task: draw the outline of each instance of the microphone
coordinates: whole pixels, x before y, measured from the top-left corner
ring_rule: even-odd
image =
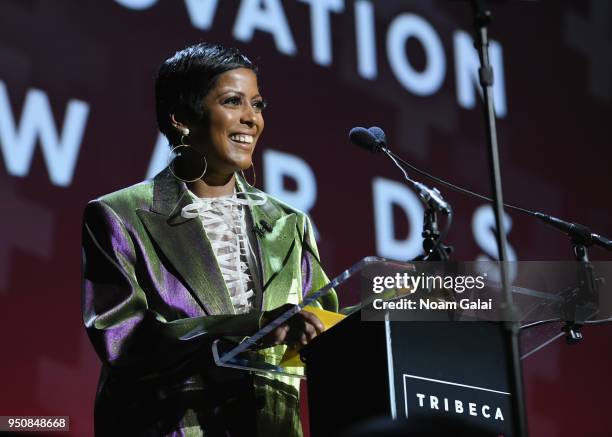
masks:
[[[378,152],[382,150],[381,144],[377,138],[372,132],[365,128],[361,127],[355,127],[350,130],[349,134],[349,138],[352,143],[362,148],[371,152]]]
[[[451,214],[452,210],[449,204],[443,198],[439,190],[430,188],[425,185],[410,178],[403,167],[399,164],[394,156],[387,147],[387,142],[386,135],[380,127],[373,126],[368,129],[361,127],[355,127],[350,130],[349,134],[349,138],[352,143],[356,145],[372,152],[376,152],[383,151],[395,164],[404,174],[406,180],[413,184],[418,193],[420,198],[430,207],[441,211],[447,215]]]
[[[376,126],[371,126],[368,130],[376,139],[378,143],[379,144],[383,147],[387,147],[387,141],[386,136],[384,132],[380,127]]]
[[[273,227],[270,223],[265,220],[261,219],[260,222],[261,225],[266,232],[271,232],[273,231]]]
[[[262,219],[261,221],[260,219],[259,226],[256,222],[253,227],[253,232],[257,234],[260,238],[264,238],[265,237],[265,233],[271,233],[273,230],[273,226],[268,222]]]
[[[534,212],[533,215],[548,224],[560,230],[578,242],[587,246],[593,244],[595,244],[612,251],[612,240],[591,232],[590,229],[583,225],[576,223],[568,222],[558,218],[538,212]]]

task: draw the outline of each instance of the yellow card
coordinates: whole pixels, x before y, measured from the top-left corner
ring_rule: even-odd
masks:
[[[302,309],[316,315],[323,324],[325,328],[325,331],[341,321],[346,317],[345,315],[311,306],[307,306]],[[299,353],[301,346],[295,346],[293,347],[288,347],[280,363],[280,367],[303,367],[304,365],[300,358]]]

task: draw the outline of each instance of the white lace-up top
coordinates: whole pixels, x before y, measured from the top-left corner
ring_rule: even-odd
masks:
[[[189,191],[194,202],[182,208],[181,215],[186,218],[199,217],[210,242],[237,314],[250,312],[254,303],[254,283],[250,272],[248,260],[255,256],[248,237],[245,214],[246,206],[251,205],[260,205],[266,202],[266,198],[264,194],[236,192],[232,195],[209,198],[199,198]]]

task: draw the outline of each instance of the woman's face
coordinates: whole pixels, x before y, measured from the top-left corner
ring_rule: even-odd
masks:
[[[206,157],[208,165],[207,173],[225,175],[230,175],[236,171],[248,169],[252,163],[252,156],[256,143],[264,128],[262,110],[265,104],[259,92],[256,75],[252,70],[245,68],[238,68],[226,72],[218,76],[214,86],[203,100],[203,105],[205,117],[203,122],[189,126],[190,132],[187,142],[201,149]]]

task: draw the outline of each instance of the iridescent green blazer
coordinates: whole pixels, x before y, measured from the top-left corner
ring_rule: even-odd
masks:
[[[256,311],[237,316],[215,257],[200,220],[182,218],[181,209],[192,201],[184,183],[177,181],[167,169],[152,179],[91,201],[85,208],[83,230],[83,283],[82,306],[84,323],[91,341],[102,363],[95,408],[95,435],[129,436],[188,435],[301,436],[298,399],[299,383],[298,379],[254,375],[238,370],[217,368],[212,362],[211,342],[220,337],[241,338],[258,331],[262,313],[286,303],[297,303],[308,293],[324,285],[328,280],[321,268],[310,222],[304,214],[269,196],[265,205],[249,207],[248,224],[267,222],[272,230],[268,232],[251,233],[250,238],[258,254],[259,266],[250,266],[257,283]],[[267,361],[278,362],[285,346],[279,346],[258,351]],[[337,310],[337,297],[332,293],[319,302],[326,309]],[[238,190],[248,192],[258,192],[237,175]]]

